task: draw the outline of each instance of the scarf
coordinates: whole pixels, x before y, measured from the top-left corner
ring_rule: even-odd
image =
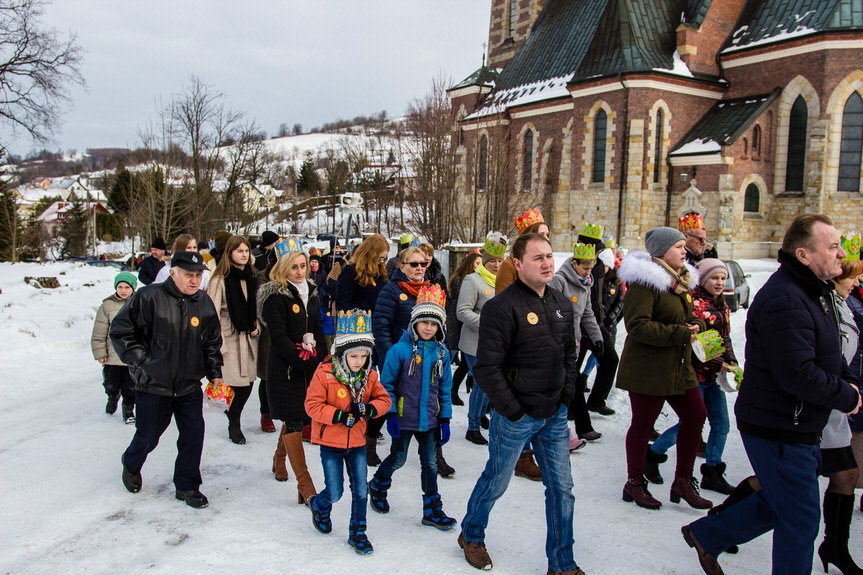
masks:
[[[438,356],[435,365],[432,369],[431,375],[432,383],[434,380],[436,374],[439,381],[442,377],[443,371],[443,360],[447,352],[448,354],[447,348],[440,342],[434,342],[438,344]],[[411,377],[415,374],[419,356],[418,347],[418,340],[413,329],[411,329],[412,351],[412,358],[409,366],[408,373]]]
[[[691,278],[688,268],[684,266],[681,272],[679,273],[672,268],[661,258],[654,257],[652,260],[659,265],[670,274],[673,279],[672,290],[675,294],[682,295],[690,291],[689,286]]]
[[[294,286],[297,290],[300,298],[305,308],[309,307],[308,306],[309,290],[308,282],[304,281],[298,284],[288,280],[290,284]]]
[[[427,279],[421,282],[405,281],[395,281],[403,291],[414,298],[416,298],[418,294],[419,289],[423,287],[427,287],[430,285],[430,281]]]
[[[355,373],[349,372],[346,362],[342,363],[334,354],[331,361],[334,376],[340,383],[349,389],[354,402],[361,401],[367,381],[368,372],[364,368]]]
[[[485,264],[480,264],[475,271],[490,287],[495,288],[496,276],[489,271],[484,265]]]
[[[250,333],[257,328],[256,323],[257,314],[256,303],[256,283],[252,277],[252,266],[248,263],[242,269],[234,266],[230,267],[228,274],[224,277],[225,293],[229,315],[233,326],[238,332]],[[246,289],[244,294],[241,283],[245,283]]]

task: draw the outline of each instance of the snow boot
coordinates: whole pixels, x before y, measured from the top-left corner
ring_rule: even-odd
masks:
[[[447,463],[442,452],[442,446],[438,443],[436,450],[436,462],[437,468],[439,475],[443,478],[449,478],[454,475],[455,469]]]
[[[376,474],[369,483],[369,498],[372,509],[381,514],[386,514],[391,510],[387,499],[387,492],[391,485],[392,481],[391,479],[384,481],[379,480]]]
[[[373,437],[372,438],[366,437],[366,453],[367,465],[371,467],[376,467],[381,464],[381,460],[376,451],[377,442],[377,438]]]
[[[431,495],[423,497],[423,513],[422,524],[435,527],[440,530],[448,530],[456,525],[456,520],[446,515],[442,510],[442,503],[439,492]]]
[[[573,434],[572,430],[569,430],[569,449],[570,453],[582,448],[588,443],[585,439],[577,439]]]
[[[347,541],[355,550],[356,553],[360,555],[367,555],[373,553],[373,547],[365,534],[366,528],[366,521],[357,521],[352,519],[349,524],[349,537]]]
[[[288,459],[292,468],[297,481],[298,499],[299,504],[307,503],[316,493],[315,486],[307,468],[301,435],[301,431],[282,435]]]
[[[515,476],[524,477],[533,481],[542,481],[542,473],[533,458],[533,450],[526,450],[520,455],[516,464],[514,472]]]
[[[239,417],[233,418],[227,410],[226,415],[228,419],[228,431],[230,440],[235,444],[242,445],[246,443],[246,439],[241,430]]]
[[[701,486],[702,489],[715,491],[725,495],[731,494],[734,488],[725,480],[724,475],[726,464],[722,462],[713,466],[704,463],[700,467],[702,475]]]
[[[459,547],[463,549],[464,555],[467,562],[472,566],[481,570],[491,570],[493,566],[492,561],[483,541],[477,542],[468,542],[461,533],[457,539]]]
[[[119,394],[113,396],[109,396],[107,402],[105,410],[108,415],[112,415],[116,412],[120,398]]]
[[[286,429],[284,424],[282,424],[277,441],[277,447],[273,457],[272,471],[277,481],[288,481],[289,475],[286,466],[286,456],[287,452],[283,438]]]
[[[725,575],[716,558],[708,553],[695,538],[691,532],[689,525],[686,525],[681,528],[681,532],[685,541],[689,547],[696,550],[699,562],[702,569],[706,575]]]
[[[315,501],[317,496],[315,495],[308,500],[308,506],[311,510],[313,523],[314,528],[321,533],[328,534],[332,531],[332,522],[330,516],[331,507],[325,510],[320,509]]]
[[[658,485],[663,484],[664,481],[659,471],[659,464],[667,461],[668,457],[666,454],[659,454],[651,450],[650,445],[649,445],[647,450],[645,459],[644,476],[649,482]]]
[[[260,423],[262,432],[267,433],[275,433],[276,429],[273,421],[269,414],[261,414],[261,419]]]
[[[863,570],[856,565],[848,550],[849,534],[854,505],[855,495],[845,495],[828,491],[824,493],[823,504],[825,531],[825,537],[818,549],[818,554],[825,572],[828,573],[828,566],[832,564],[839,569],[843,575],[863,575]]]
[[[136,420],[134,412],[134,403],[128,403],[124,401],[122,405],[122,413],[125,424],[129,425],[134,424]]]
[[[710,509],[713,505],[711,501],[701,497],[699,493],[697,480],[693,477],[687,477],[677,476],[672,484],[670,492],[670,500],[674,503],[679,503],[682,497],[690,506],[696,509]]]
[[[479,445],[488,445],[488,441],[482,434],[479,430],[468,430],[465,435],[465,439],[474,444]]]
[[[629,479],[623,489],[622,499],[626,502],[630,502],[634,501],[637,505],[644,508],[653,510],[661,508],[661,503],[653,497],[647,488],[647,482],[643,478],[640,480]]]
[[[480,421],[480,425],[482,429],[488,430],[490,426],[490,421],[489,419],[486,415],[482,415]]]

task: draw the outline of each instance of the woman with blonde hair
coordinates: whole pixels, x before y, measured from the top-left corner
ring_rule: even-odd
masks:
[[[308,257],[298,244],[295,249],[281,256],[270,271],[271,280],[259,288],[257,300],[259,318],[269,331],[270,345],[267,367],[267,393],[271,417],[283,422],[273,460],[273,471],[278,479],[288,479],[285,464],[286,454],[297,479],[298,501],[304,503],[317,492],[307,468],[302,441],[302,428],[311,422],[304,408],[306,391],[316,368],[326,354],[317,287],[309,279]]]

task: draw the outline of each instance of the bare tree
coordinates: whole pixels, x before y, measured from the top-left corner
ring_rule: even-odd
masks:
[[[70,101],[67,91],[68,84],[86,85],[80,71],[82,57],[75,33],[64,38],[56,29],[41,27],[40,20],[46,3],[41,0],[0,0],[0,67],[0,119],[11,127],[13,134],[19,131],[27,132],[35,141],[44,142],[59,128],[61,115]],[[0,151],[6,147],[0,142]]]

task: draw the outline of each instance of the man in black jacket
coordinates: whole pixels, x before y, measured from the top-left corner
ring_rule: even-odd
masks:
[[[148,454],[154,449],[173,416],[179,432],[178,451],[173,478],[177,498],[196,508],[208,506],[207,498],[198,490],[201,483],[200,465],[204,436],[201,379],[206,376],[212,383],[221,383],[221,333],[219,320],[211,298],[198,290],[205,267],[201,254],[180,250],[172,258],[171,277],[163,283],[145,287],[134,294],[113,320],[110,331],[111,342],[121,359],[130,366],[130,372],[136,384],[136,433],[122,457],[124,486],[132,493],[140,491],[142,483],[140,471]]]
[[[485,305],[480,316],[479,343],[474,371],[475,381],[489,397],[494,408],[489,431],[489,460],[470,497],[458,542],[469,564],[481,569],[491,568],[491,560],[484,546],[485,530],[492,507],[505,491],[526,441],[530,440],[546,486],[547,553],[549,573],[581,573],[573,557],[573,521],[574,503],[569,452],[569,436],[566,419],[566,407],[576,392],[576,348],[574,336],[572,304],[561,293],[547,286],[554,274],[554,259],[549,241],[538,234],[526,234],[518,237],[513,247],[513,259],[518,275],[517,280]]]
[[[754,298],[747,317],[745,374],[735,406],[737,424],[748,457],[761,487],[718,513],[683,527],[684,540],[697,550],[702,569],[709,574],[723,573],[715,558],[732,545],[747,542],[773,529],[773,572],[788,575],[811,573],[814,547],[820,521],[818,472],[821,464],[820,435],[833,408],[849,414],[858,412],[861,398],[854,379],[843,358],[836,312],[833,306],[831,278],[841,274],[841,261],[845,256],[837,230],[827,216],[820,214],[797,215],[786,231],[779,257],[780,269],[772,275]]]
[[[166,251],[166,245],[164,239],[157,237],[152,242],[150,248],[150,255],[142,260],[138,276],[138,280],[144,285],[149,285],[154,281],[159,271],[165,264],[163,258]]]

